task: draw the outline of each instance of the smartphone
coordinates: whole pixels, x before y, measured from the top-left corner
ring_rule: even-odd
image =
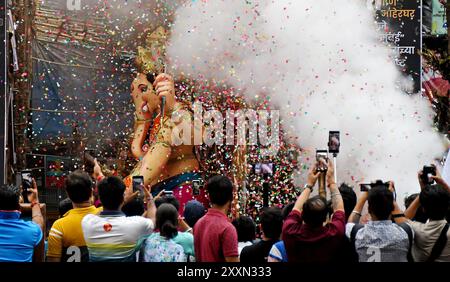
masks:
[[[30,170],[25,170],[21,171],[21,177],[22,193],[23,199],[25,203],[28,203],[28,193],[29,195],[28,189],[31,188],[32,188],[32,171]]]
[[[164,191],[163,195],[166,196],[173,196],[173,191],[169,190],[171,191]]]
[[[368,192],[370,190],[371,186],[371,184],[360,184],[360,191],[363,192]]]
[[[329,131],[329,135],[328,148],[329,153],[333,153],[335,154],[339,153],[340,143],[340,131]]]
[[[256,163],[254,166],[254,170],[255,174],[264,175],[273,175],[274,170],[274,166],[273,163]]]
[[[328,167],[328,151],[326,150],[316,150],[316,154],[317,168],[318,171],[327,171]]]
[[[422,180],[424,184],[433,184],[434,182],[434,180],[430,178],[430,175],[436,176],[436,167],[434,166],[424,166],[423,169]]]
[[[193,195],[200,195],[200,192],[201,184],[200,180],[193,180],[192,183],[192,187]]]
[[[83,163],[86,171],[92,171],[94,166],[95,150],[91,149],[86,149],[84,150],[83,159]]]
[[[387,189],[389,189],[390,183],[388,182],[384,182],[381,180],[377,180],[374,182],[369,184],[365,183],[364,184],[360,184],[360,191],[363,192],[367,192],[372,188],[376,186],[383,186]]]
[[[133,186],[133,192],[134,192],[138,191],[139,193],[138,197],[143,198],[144,196],[143,185],[144,187],[144,180],[143,176],[133,176],[132,180]]]
[[[84,152],[84,158],[83,156],[84,161],[87,161],[94,160],[95,156],[95,150],[91,149],[85,149]]]
[[[373,183],[371,183],[371,188],[375,187],[376,186],[383,186],[387,189],[389,189],[390,183],[388,182],[384,182],[381,180],[377,180]]]

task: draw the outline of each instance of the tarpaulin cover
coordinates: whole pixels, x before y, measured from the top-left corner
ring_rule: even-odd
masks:
[[[77,136],[89,144],[95,145],[124,141],[130,132],[134,107],[131,100],[129,88],[132,80],[132,61],[127,52],[135,48],[122,48],[120,34],[129,34],[124,28],[116,26],[117,22],[113,22],[104,1],[81,2],[81,6],[77,7],[77,1],[56,0],[37,1],[33,27],[34,37],[32,44],[33,69],[32,78],[32,138],[35,148],[69,142]]]

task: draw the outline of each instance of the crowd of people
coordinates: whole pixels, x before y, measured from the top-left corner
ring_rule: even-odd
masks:
[[[144,187],[143,197],[126,186],[121,178],[115,176],[105,177],[94,182],[89,174],[83,171],[76,171],[67,176],[65,187],[68,197],[59,204],[60,218],[54,222],[46,237],[36,184],[29,190],[28,196],[31,221],[21,218],[22,205],[20,187],[4,186],[0,187],[0,262],[32,262],[35,249],[45,241],[46,249],[45,260],[49,262],[240,262],[256,263],[277,262],[434,262],[450,261],[449,217],[450,188],[437,171],[432,184],[424,184],[421,171],[418,176],[421,191],[405,199],[406,210],[402,211],[397,201],[394,182],[375,182],[367,192],[356,194],[353,188],[345,184],[337,185],[334,176],[333,164],[330,159],[327,171],[318,171],[314,165],[308,173],[305,186],[301,189],[295,202],[285,203],[284,208],[274,207],[265,207],[260,210],[258,227],[252,217],[243,214],[233,219],[229,217],[235,187],[227,176],[217,175],[207,180],[205,188],[211,205],[207,210],[203,204],[194,200],[188,202],[180,215],[180,204],[174,196],[163,191],[153,198],[149,187]],[[314,194],[315,186],[321,174],[326,174],[326,178],[329,200]],[[94,190],[98,192],[98,203],[94,199]]]

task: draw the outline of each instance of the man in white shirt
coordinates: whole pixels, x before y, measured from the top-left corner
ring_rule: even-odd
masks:
[[[82,221],[82,227],[87,247],[89,251],[90,261],[136,261],[136,255],[139,239],[152,233],[155,225],[155,221],[156,207],[150,193],[146,192],[147,210],[143,216],[138,216],[126,217],[121,208],[124,202],[124,195],[126,191],[126,187],[123,181],[117,177],[107,177],[101,181],[98,185],[99,198],[103,206],[103,211],[98,215],[89,214],[84,217]],[[131,191],[126,192],[131,193]]]

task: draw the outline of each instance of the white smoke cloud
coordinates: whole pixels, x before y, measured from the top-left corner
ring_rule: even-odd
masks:
[[[418,95],[408,96],[401,91],[399,85],[400,75],[389,56],[390,50],[378,41],[373,11],[369,10],[364,1],[357,0],[341,1],[337,0],[265,1],[218,0],[214,1],[192,1],[177,10],[168,53],[174,73],[197,78],[202,77],[227,84],[241,90],[250,101],[261,95],[270,97],[271,103],[281,111],[284,127],[299,145],[310,150],[309,156],[313,158],[316,148],[325,148],[329,130],[341,130],[341,152],[338,157],[338,177],[340,181],[351,181],[383,179],[396,181],[399,197],[418,191],[416,172],[425,164],[429,164],[443,153],[443,139],[432,127],[433,114],[427,101]]]

